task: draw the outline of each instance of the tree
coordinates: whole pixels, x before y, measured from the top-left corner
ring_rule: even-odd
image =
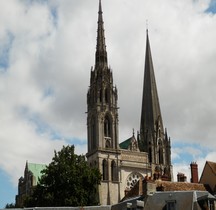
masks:
[[[5,207],[5,209],[12,208],[16,208],[16,205],[13,203],[9,203],[11,204],[7,203]]]
[[[32,206],[76,206],[97,205],[99,201],[98,198],[97,187],[100,183],[101,179],[101,174],[97,168],[90,168],[87,163],[84,155],[76,155],[74,152],[74,146],[63,146],[62,150],[58,152],[54,151],[54,156],[51,163],[42,171],[42,176],[38,184],[33,191],[32,195],[26,199],[25,205],[29,207]]]

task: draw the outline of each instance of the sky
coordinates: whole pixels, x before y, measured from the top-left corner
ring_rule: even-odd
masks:
[[[98,10],[98,0],[28,0],[24,1],[16,0],[2,1],[0,3],[0,140],[0,208],[4,208],[7,203],[14,203],[17,192],[18,179],[23,175],[26,161],[47,164],[51,161],[55,150],[60,150],[63,145],[74,144],[78,154],[85,154],[87,150],[86,103],[86,97],[90,79],[90,68],[94,66]],[[216,0],[208,0],[102,0],[103,13],[108,60],[113,72],[114,82],[118,89],[119,123],[119,138],[120,142],[132,136],[133,129],[139,130],[143,82],[146,29],[148,28],[155,73],[164,127],[166,127],[172,143],[172,153],[173,173],[175,178],[178,172],[185,173],[190,182],[190,173],[189,164],[193,161],[198,162],[200,175],[206,160],[216,161],[216,143],[215,139],[216,115],[216,47],[215,43],[216,31]]]

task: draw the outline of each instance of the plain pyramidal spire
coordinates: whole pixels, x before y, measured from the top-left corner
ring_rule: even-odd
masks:
[[[154,131],[154,127],[156,122],[160,121],[159,123],[162,131],[163,129],[163,125],[161,113],[160,109],[160,105],[158,95],[155,77],[153,64],[150,46],[148,28],[146,31],[146,46],[145,59],[144,76],[143,93],[142,104],[141,113],[140,132],[142,133],[143,137],[146,135],[146,132],[152,132]]]

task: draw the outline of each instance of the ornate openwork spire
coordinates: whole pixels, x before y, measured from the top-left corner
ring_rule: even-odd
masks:
[[[105,41],[104,24],[103,19],[103,15],[102,9],[101,0],[99,0],[99,4],[98,19],[97,39],[96,49],[95,58],[95,67],[97,68],[99,66],[107,66],[107,55]]]

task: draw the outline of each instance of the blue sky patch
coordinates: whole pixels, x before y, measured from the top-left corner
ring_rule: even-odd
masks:
[[[15,196],[17,193],[17,185],[16,187],[12,185],[13,184],[9,181],[8,177],[9,177],[4,171],[0,169],[0,187],[1,185],[0,189],[1,201],[0,209],[5,208],[6,204],[16,203],[15,202]],[[14,197],[10,196],[13,195],[14,195]],[[8,190],[5,190],[6,189]]]
[[[172,160],[173,163],[178,163],[182,162],[182,158],[183,160],[189,163],[193,161],[197,162],[196,161],[201,158],[205,158],[206,156],[210,151],[210,149],[202,145],[193,143],[188,143],[176,142],[172,144],[172,155],[174,156]]]
[[[50,11],[52,16],[53,23],[55,27],[57,26],[58,14],[57,7],[51,7]]]
[[[54,96],[54,89],[53,88],[49,86],[50,87],[45,88],[44,91],[43,95],[46,99],[46,97],[50,97]]]
[[[12,33],[8,32],[7,35],[6,41],[2,43],[0,43],[0,67],[2,70],[3,68],[5,72],[9,66],[9,62],[10,52],[13,42],[14,38],[14,35]]]
[[[205,12],[208,13],[216,14],[216,0],[211,0],[211,1],[208,8]]]
[[[52,5],[50,5],[48,0],[30,0],[26,1],[27,6],[30,7],[36,5],[34,4],[39,4],[47,6],[49,8],[53,23],[54,26],[57,26],[58,14],[57,7],[51,4]]]

